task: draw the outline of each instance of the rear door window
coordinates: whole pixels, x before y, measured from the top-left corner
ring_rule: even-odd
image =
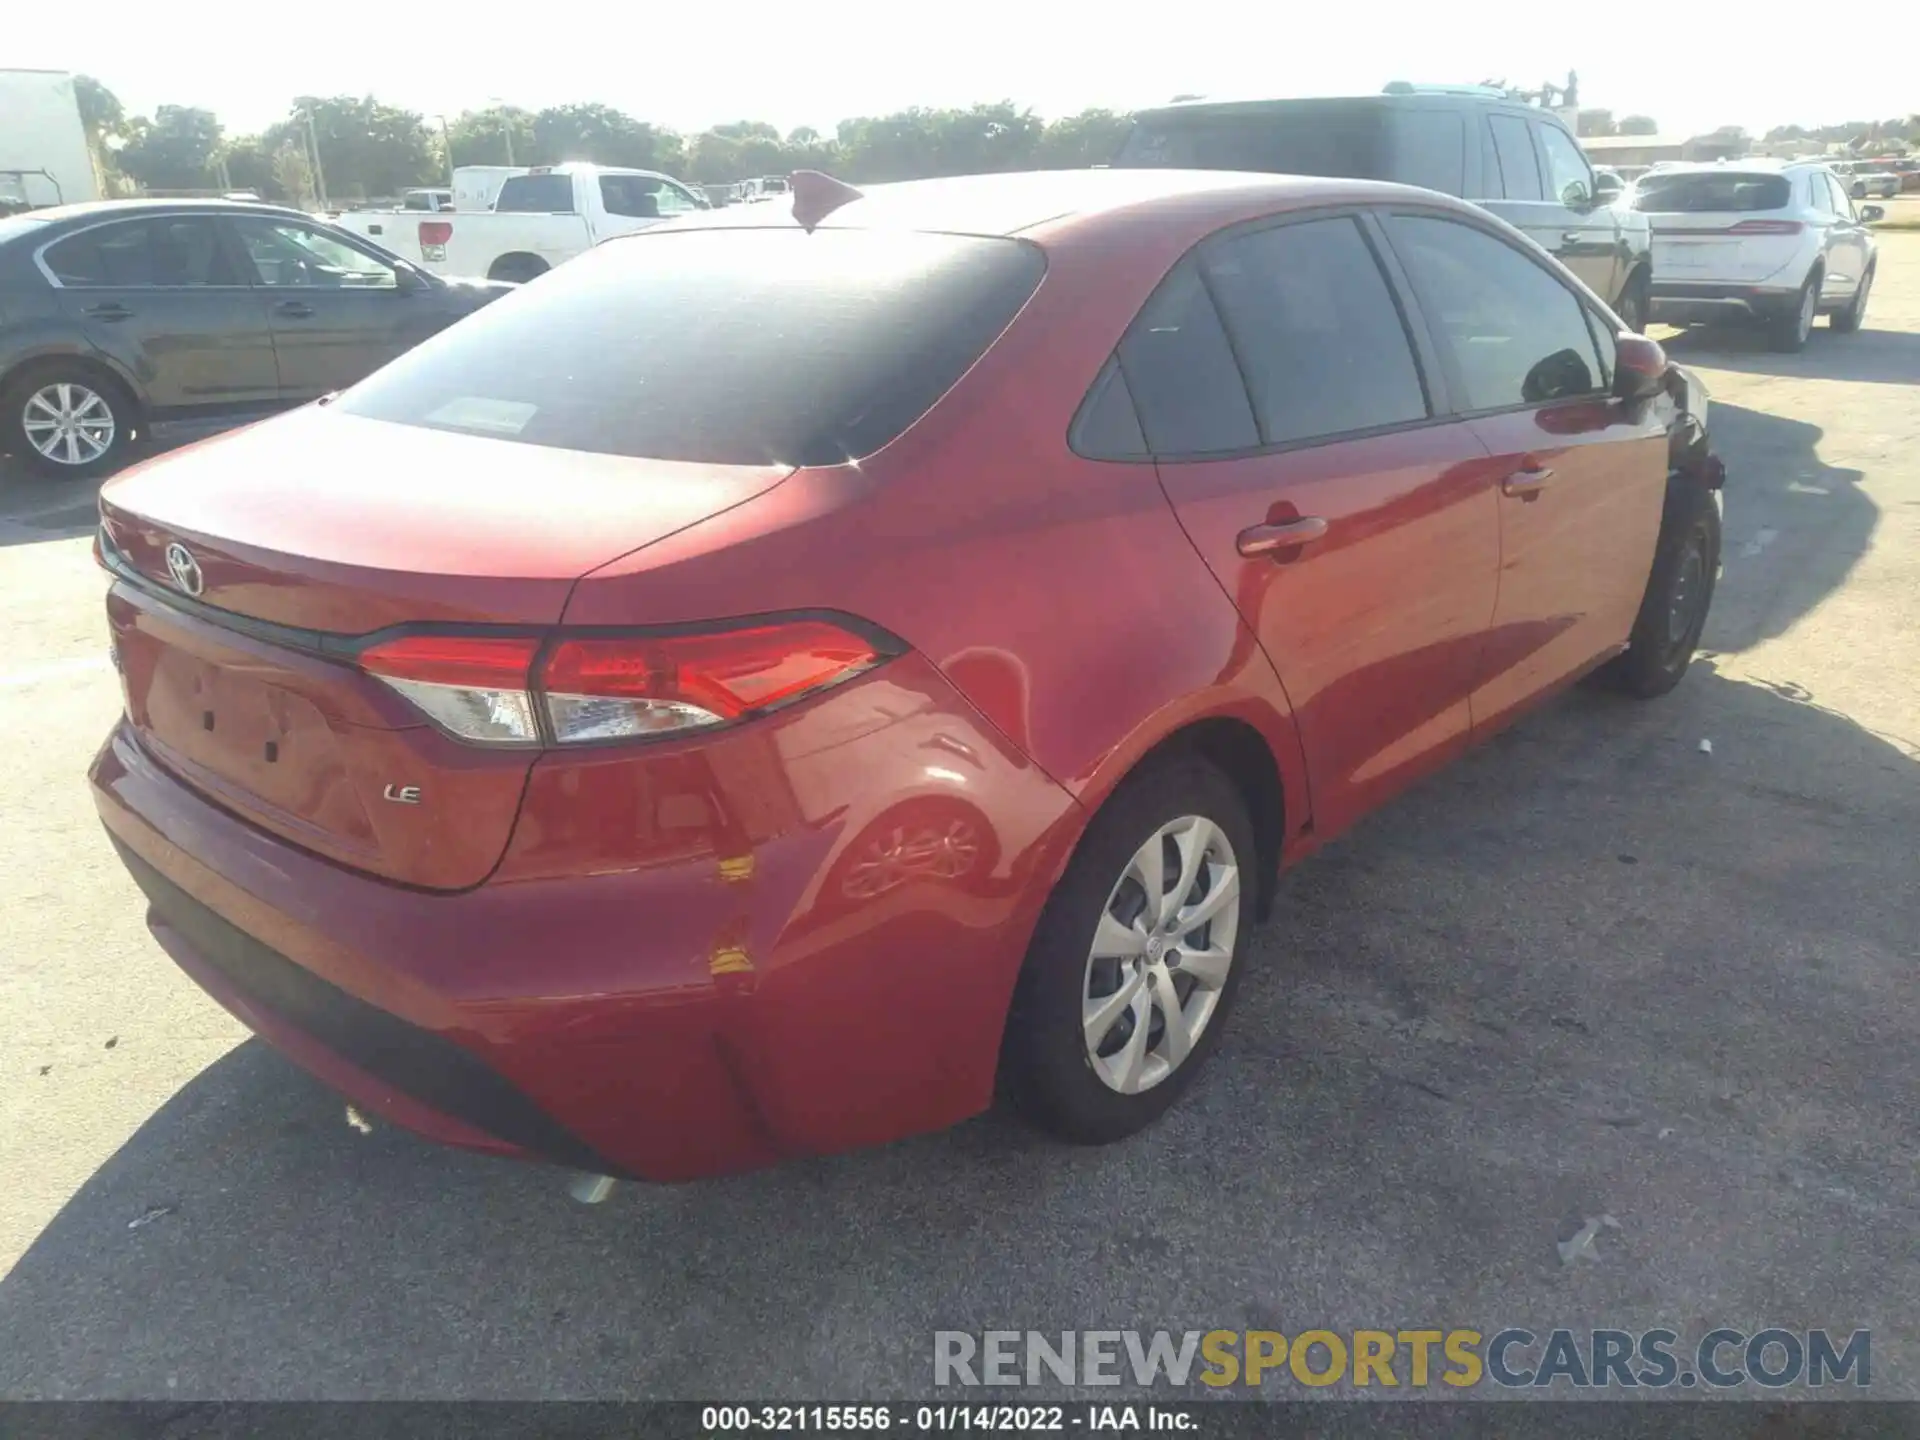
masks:
[[[48,247],[42,259],[65,287],[168,288],[244,285],[221,243],[212,217],[189,215],[156,217],[93,227]]]
[[[1488,118],[1500,169],[1504,195],[1508,200],[1537,201],[1544,198],[1539,166],[1527,120],[1517,116],[1494,114]]]
[[[1463,117],[1458,110],[1432,109],[1397,109],[1392,112],[1390,131],[1393,139],[1393,180],[1458,196],[1466,193],[1464,164],[1466,129]]]
[[[1436,216],[1390,215],[1385,222],[1394,247],[1408,273],[1430,325],[1452,356],[1472,411],[1536,404],[1597,393],[1605,389],[1596,340],[1577,295],[1531,258],[1501,240],[1468,224]]]
[[[1148,301],[1122,341],[1117,354],[1148,447],[1154,454],[1172,456],[1208,454],[1257,448],[1261,441],[1245,385],[1221,318],[1192,258],[1179,265]]]
[[[1429,412],[1419,373],[1402,321],[1385,278],[1355,219],[1343,217],[1289,224],[1229,237],[1210,246],[1204,260],[1206,277],[1217,299],[1251,396],[1264,444],[1284,444],[1424,420]]]
[[[334,404],[349,414],[530,444],[630,456],[724,464],[834,465],[872,454],[928,410],[985,351],[1037,288],[1046,266],[1039,248],[1008,238],[784,226],[679,232],[653,229],[600,246],[451,327],[356,385]]]

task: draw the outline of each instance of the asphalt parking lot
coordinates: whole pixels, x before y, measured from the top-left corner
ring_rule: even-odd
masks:
[[[350,1127],[342,1103],[253,1040],[164,959],[92,814],[82,771],[119,707],[88,545],[92,499],[0,474],[0,1175],[0,1394],[18,1397],[913,1397],[929,1392],[935,1329],[1645,1327],[1872,1329],[1874,1394],[1920,1398],[1920,986],[1920,885],[1920,234],[1886,234],[1867,331],[1778,356],[1742,332],[1690,331],[1669,343],[1714,389],[1713,435],[1728,464],[1726,565],[1701,662],[1675,695],[1645,706],[1582,689],[1535,716],[1289,876],[1222,1049],[1181,1110],[1135,1142],[1096,1152],[1057,1148],[996,1117],[876,1151],[679,1188],[625,1187],[596,1209],[571,1203],[556,1172],[434,1149],[399,1132]],[[1563,1264],[1556,1244],[1604,1214],[1594,1257]]]

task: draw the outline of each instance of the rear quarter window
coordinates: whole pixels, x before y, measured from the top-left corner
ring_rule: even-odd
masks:
[[[1458,196],[1465,195],[1465,161],[1466,125],[1460,112],[1448,110],[1400,110],[1392,116],[1393,180]]]
[[[1046,264],[1037,246],[1006,238],[824,228],[812,234],[784,227],[648,232],[598,247],[464,320],[347,391],[335,405],[350,414],[543,446],[628,456],[722,464],[835,465],[874,453],[923,415],[989,347],[1037,288]]]
[[[1231,113],[1212,112],[1147,115],[1137,120],[1115,161],[1116,168],[1182,168],[1378,179],[1389,178],[1390,160],[1383,106],[1303,103]]]

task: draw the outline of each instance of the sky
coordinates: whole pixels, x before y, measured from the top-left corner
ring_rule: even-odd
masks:
[[[5,26],[0,66],[78,70],[98,77],[135,113],[169,102],[213,108],[231,133],[251,132],[282,118],[294,94],[365,94],[433,116],[505,101],[529,108],[594,100],[684,132],[742,118],[829,131],[842,117],[1011,99],[1051,118],[1095,105],[1124,110],[1184,94],[1309,95],[1374,92],[1389,79],[1466,84],[1491,79],[1531,88],[1578,70],[1581,105],[1654,116],[1664,132],[1888,118],[1920,111],[1920,74],[1911,57],[1920,24],[1906,0],[1853,0],[1837,30],[1723,0],[1640,7],[1524,3],[1263,5],[1251,0],[1069,6],[1044,0],[972,0],[952,7],[837,0],[620,6],[568,0],[321,7],[294,19],[252,0],[197,0],[190,8],[137,0],[86,0],[84,26],[58,5],[19,5]]]

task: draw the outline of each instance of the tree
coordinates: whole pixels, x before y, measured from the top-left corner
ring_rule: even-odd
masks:
[[[1615,135],[1618,131],[1611,110],[1595,108],[1578,110],[1576,114],[1576,134],[1582,137]]]
[[[74,78],[75,96],[93,165],[103,193],[113,194],[124,182],[119,167],[117,153],[128,137],[128,119],[121,101],[105,85],[91,76],[77,74]]]
[[[1624,116],[1618,123],[1617,133],[1621,135],[1653,135],[1658,133],[1658,125],[1653,117],[1640,114]]]
[[[590,161],[602,164],[679,173],[685,162],[684,144],[678,134],[635,119],[611,107],[599,104],[578,104],[543,109],[532,118],[530,153],[520,157],[523,163],[554,164],[569,161]]]
[[[148,189],[206,189],[212,184],[212,164],[220,148],[222,128],[212,111],[200,108],[165,105],[158,107],[151,122],[136,120],[128,125],[129,136],[118,152],[118,163],[125,173]]]
[[[307,150],[289,139],[273,154],[272,171],[275,189],[286,203],[302,208],[312,208],[317,202],[315,180]]]
[[[535,148],[532,113],[514,106],[494,106],[485,110],[464,112],[449,124],[453,166],[493,164],[530,164]]]
[[[228,141],[219,158],[225,162],[228,181],[237,190],[251,191],[267,200],[280,201],[289,198],[280,185],[276,172],[276,154],[261,136],[244,136]],[[301,155],[304,165],[304,150],[295,147]]]
[[[308,116],[330,199],[337,197],[367,198],[396,196],[405,189],[440,179],[444,168],[432,135],[420,114],[381,104],[372,98],[298,96],[288,119],[270,127],[260,138],[265,151],[276,154],[289,145],[304,147],[308,138]]]
[[[1032,164],[1038,169],[1065,169],[1084,168],[1111,162],[1119,150],[1131,126],[1131,118],[1103,109],[1090,109],[1047,124],[1034,146]]]

